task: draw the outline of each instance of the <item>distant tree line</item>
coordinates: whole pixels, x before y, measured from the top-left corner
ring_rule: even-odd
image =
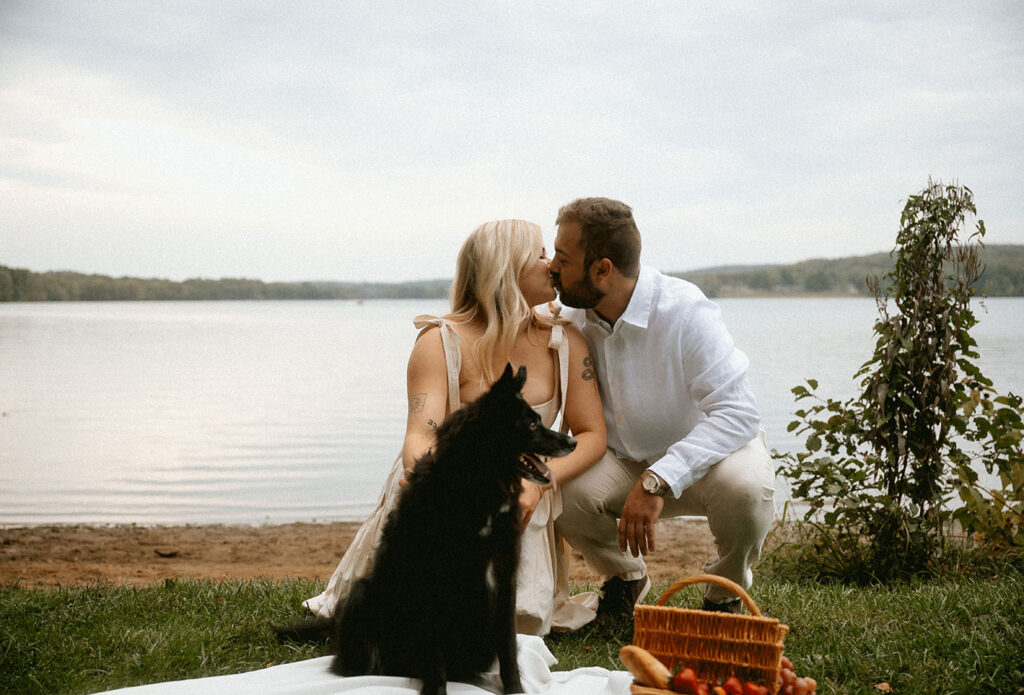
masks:
[[[403,283],[346,283],[326,282],[266,283],[258,280],[241,278],[209,279],[190,279],[180,282],[163,279],[149,279],[85,274],[63,271],[37,273],[24,269],[0,266],[0,301],[110,301],[133,300],[287,300],[397,298],[443,298],[447,296],[450,280],[438,280]]]
[[[710,297],[750,296],[823,295],[873,296],[866,283],[867,276],[883,277],[893,269],[894,261],[887,252],[869,255],[834,259],[814,259],[788,265],[750,266],[731,266],[672,273],[697,285]],[[980,257],[984,272],[973,288],[980,294],[991,296],[1024,296],[1024,245],[987,245],[980,248]]]
[[[244,278],[170,280],[90,275],[65,271],[39,273],[0,265],[0,301],[220,300],[382,299],[389,298],[439,299],[447,297],[450,281],[446,279],[403,283],[351,283],[329,282],[273,283]],[[872,296],[865,282],[867,275],[882,277],[893,268],[893,259],[885,253],[839,259],[814,259],[788,265],[756,266],[734,266],[670,273],[695,283],[711,297],[817,295]],[[980,257],[985,270],[975,288],[979,293],[991,296],[1024,296],[1024,245],[989,245],[981,248]]]

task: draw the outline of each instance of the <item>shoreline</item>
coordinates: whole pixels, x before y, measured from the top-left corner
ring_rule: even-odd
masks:
[[[0,585],[27,588],[52,588],[100,583],[145,586],[173,579],[242,580],[260,578],[275,580],[304,577],[327,581],[360,526],[359,522],[336,521],[332,522],[299,522],[253,526],[237,524],[140,525],[136,524],[46,524],[26,526],[0,525]],[[654,583],[667,582],[699,572],[703,561],[716,550],[705,519],[679,518],[659,521],[656,539],[657,551],[647,557],[649,575]],[[570,551],[570,581],[600,583],[604,578],[590,574],[578,553]]]

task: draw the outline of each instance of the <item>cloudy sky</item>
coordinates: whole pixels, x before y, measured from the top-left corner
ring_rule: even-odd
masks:
[[[904,201],[933,178],[971,186],[991,243],[1024,243],[1024,4],[1017,2],[810,2],[380,2],[193,2],[130,0],[0,0],[0,265],[151,277],[249,277],[270,280],[415,280],[450,276],[463,237],[485,219],[520,216],[542,224],[550,248],[557,208],[577,196],[605,195],[631,204],[643,234],[645,261],[666,270],[836,257],[890,250]]]

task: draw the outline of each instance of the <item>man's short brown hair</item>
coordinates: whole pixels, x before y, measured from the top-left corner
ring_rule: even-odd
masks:
[[[584,270],[588,269],[593,262],[601,258],[608,258],[621,274],[634,279],[639,275],[641,243],[640,235],[629,206],[619,201],[600,197],[575,199],[560,209],[555,224],[578,223],[581,229],[580,243],[584,253]]]

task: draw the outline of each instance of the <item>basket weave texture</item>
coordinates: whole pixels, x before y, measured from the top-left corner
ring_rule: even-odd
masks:
[[[763,616],[751,597],[735,582],[717,575],[701,574],[679,580],[667,589],[654,605],[639,605],[635,607],[633,644],[647,650],[674,672],[681,668],[692,668],[701,681],[717,681],[732,676],[764,685],[774,695],[778,690],[783,644],[788,627],[777,620]],[[664,605],[680,588],[699,583],[711,583],[730,590],[742,599],[752,615],[744,615],[671,607]]]

